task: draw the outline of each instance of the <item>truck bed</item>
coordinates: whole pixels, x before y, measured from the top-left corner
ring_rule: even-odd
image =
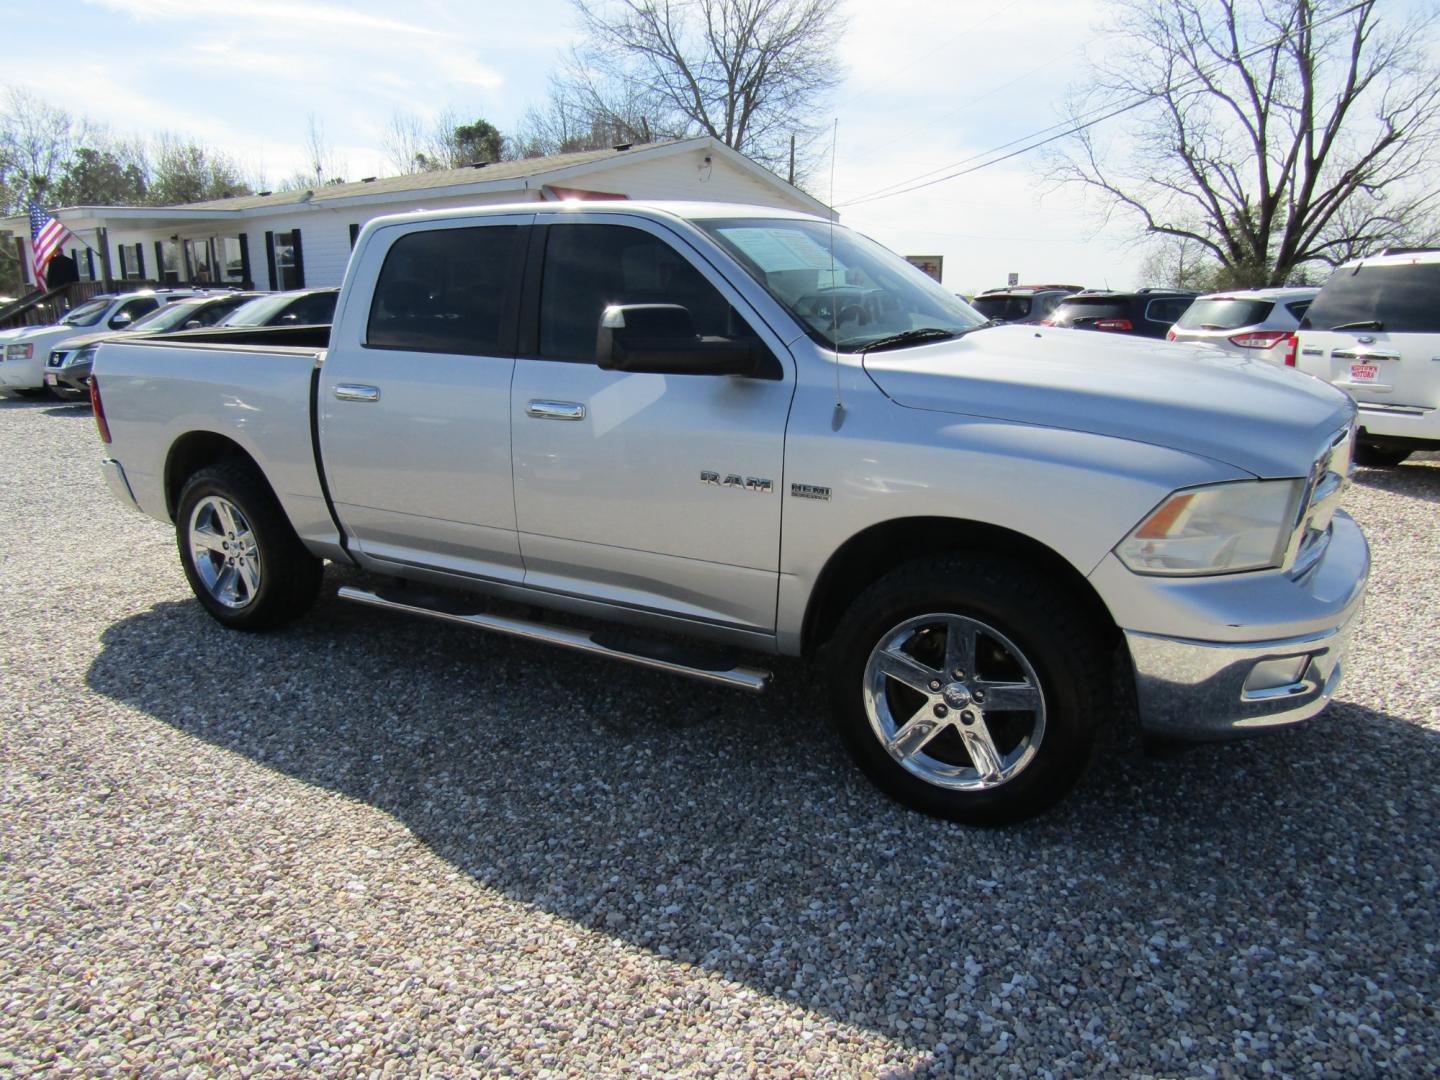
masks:
[[[258,463],[302,539],[319,545],[338,543],[338,531],[328,509],[314,448],[314,383],[326,353],[328,326],[204,330],[147,339],[105,342],[96,355],[94,374],[102,389],[116,456],[127,463],[127,477],[140,508],[155,518],[170,521],[176,492],[170,464],[201,440],[229,439]]]

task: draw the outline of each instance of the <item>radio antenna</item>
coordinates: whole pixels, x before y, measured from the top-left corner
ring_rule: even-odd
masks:
[[[841,396],[840,353],[838,346],[838,315],[839,297],[835,269],[835,250],[834,229],[835,221],[834,198],[834,184],[836,149],[838,138],[838,115],[834,120],[832,130],[832,145],[830,162],[829,225],[829,247],[832,336],[832,346],[834,350],[835,382],[835,402],[832,417],[832,430],[838,430],[843,422],[844,407]]]

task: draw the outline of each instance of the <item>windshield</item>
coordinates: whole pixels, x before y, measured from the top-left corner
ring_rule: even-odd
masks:
[[[1265,301],[1224,297],[1211,299],[1200,299],[1193,302],[1176,323],[1176,329],[1199,329],[1232,330],[1261,323],[1269,316],[1274,306],[1273,301]]]
[[[126,332],[148,331],[152,332],[171,329],[184,324],[204,302],[199,301],[190,303],[172,303],[161,307],[141,317],[127,327]]]
[[[816,221],[757,218],[703,220],[696,223],[722,245],[773,298],[791,313],[814,341],[842,352],[862,351],[872,344],[912,330],[931,330],[960,334],[986,325],[986,318],[918,269],[880,245],[848,229]]]
[[[60,320],[59,325],[80,326],[87,326],[97,324],[105,311],[109,308],[111,301],[107,300],[93,300],[72,310]]]

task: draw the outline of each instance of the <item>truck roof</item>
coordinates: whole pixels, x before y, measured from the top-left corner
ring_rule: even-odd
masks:
[[[772,218],[826,222],[824,217],[774,207],[740,203],[648,200],[567,200],[561,201],[495,204],[455,207],[437,210],[422,210],[373,218],[367,228],[426,221],[521,214],[557,217],[579,213],[603,213],[663,220],[672,219],[693,220],[720,218]]]

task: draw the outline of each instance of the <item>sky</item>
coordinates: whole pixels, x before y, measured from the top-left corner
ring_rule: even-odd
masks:
[[[272,183],[304,167],[307,118],[316,116],[346,177],[393,174],[381,147],[385,126],[397,109],[432,117],[448,106],[465,118],[483,116],[506,132],[546,96],[547,79],[578,30],[569,0],[391,0],[56,0],[39,9],[32,0],[0,0],[7,26],[26,25],[28,40],[50,42],[51,63],[31,69],[13,50],[0,83],[27,87],[53,103],[106,125],[118,136],[172,131],[224,149],[254,178]],[[1074,190],[1052,187],[1032,154],[894,198],[856,202],[879,189],[964,161],[1057,122],[1068,86],[1082,78],[1088,50],[1103,48],[1103,2],[1089,0],[846,0],[848,28],[840,49],[845,78],[822,112],[834,141],[833,199],[828,167],[815,176],[811,193],[840,208],[841,220],[903,254],[944,256],[944,284],[961,293],[1003,285],[1012,271],[1023,280],[1119,287],[1136,286],[1144,249],[1135,246],[1133,228],[1102,224]]]

